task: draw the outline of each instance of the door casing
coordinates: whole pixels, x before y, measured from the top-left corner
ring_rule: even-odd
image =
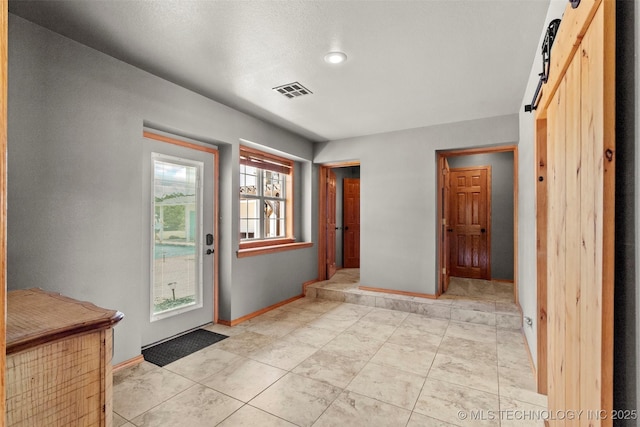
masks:
[[[436,261],[438,268],[438,276],[437,296],[441,295],[446,290],[448,275],[446,271],[448,264],[448,259],[443,250],[448,249],[446,239],[446,231],[444,227],[446,221],[443,215],[445,201],[443,196],[445,192],[445,181],[443,171],[443,167],[447,158],[451,157],[504,152],[513,152],[513,161],[514,179],[513,196],[514,204],[513,208],[514,224],[514,228],[513,232],[514,238],[513,246],[514,256],[514,264],[513,268],[514,272],[514,301],[518,304],[518,193],[518,149],[517,145],[508,145],[503,146],[437,151],[437,181],[438,185],[437,198],[437,227],[436,232],[437,236],[437,254]]]
[[[318,220],[318,274],[317,281],[328,280],[328,272],[327,253],[328,249],[327,234],[328,221],[327,220],[327,200],[328,196],[327,192],[328,172],[330,169],[355,166],[360,166],[360,161],[350,161],[346,162],[339,162],[323,164],[319,166],[319,197]]]

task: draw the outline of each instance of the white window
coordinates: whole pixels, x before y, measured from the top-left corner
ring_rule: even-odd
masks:
[[[293,242],[292,222],[293,204],[292,192],[293,184],[293,161],[244,147],[240,148],[240,247],[245,248]]]

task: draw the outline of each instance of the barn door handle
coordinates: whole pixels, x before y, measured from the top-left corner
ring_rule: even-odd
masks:
[[[453,232],[453,228],[449,228],[448,227],[447,232]]]
[[[344,228],[345,231],[349,229],[348,225],[347,227],[346,225]]]
[[[485,233],[486,231],[485,227],[484,229],[483,227],[480,231],[482,232],[480,233]]]

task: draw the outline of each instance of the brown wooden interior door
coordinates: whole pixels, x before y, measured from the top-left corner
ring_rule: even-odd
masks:
[[[360,268],[360,179],[356,178],[345,178],[343,181],[343,224],[344,228],[343,239],[343,268]]]
[[[483,279],[489,279],[489,261],[490,188],[490,166],[484,167],[450,169],[450,218],[447,228],[450,246],[450,276]]]
[[[335,273],[337,269],[336,264],[336,181],[337,181],[335,173],[328,169],[327,190],[327,271],[327,279],[331,278]]]

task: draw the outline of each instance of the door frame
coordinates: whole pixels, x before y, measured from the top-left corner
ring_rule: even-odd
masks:
[[[214,240],[213,267],[213,324],[218,323],[219,317],[218,303],[219,287],[219,233],[218,229],[219,225],[219,153],[217,149],[207,146],[172,138],[145,130],[143,133],[143,137],[150,139],[175,145],[212,154],[214,171],[213,182],[214,193],[213,196],[214,203],[213,218]]]
[[[437,157],[436,161],[437,185],[437,206],[436,208],[437,220],[436,236],[437,240],[437,250],[438,282],[436,292],[436,296],[440,296],[445,290],[444,276],[441,272],[446,269],[444,251],[447,246],[444,242],[447,236],[443,234],[443,219],[441,214],[443,206],[442,193],[444,185],[444,179],[442,178],[441,165],[444,164],[444,160],[453,157],[481,154],[490,154],[504,152],[513,152],[513,181],[514,185],[513,192],[513,208],[514,228],[513,232],[514,238],[513,246],[514,256],[514,277],[513,281],[514,287],[514,302],[519,305],[518,290],[518,149],[517,145],[501,145],[503,146],[484,147],[461,149],[442,150],[436,151]]]
[[[317,281],[327,280],[327,220],[326,216],[327,204],[327,199],[328,195],[326,190],[327,182],[327,171],[330,169],[355,166],[360,166],[360,161],[347,161],[343,162],[332,162],[319,165],[319,192],[318,215],[318,270]]]

